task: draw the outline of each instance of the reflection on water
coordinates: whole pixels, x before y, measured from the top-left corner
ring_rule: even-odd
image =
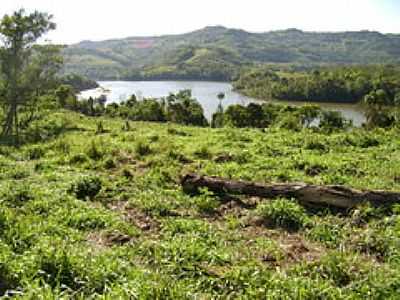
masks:
[[[85,91],[81,93],[81,98],[95,97],[104,94],[107,96],[108,103],[115,102],[120,102],[126,100],[130,95],[134,94],[140,99],[144,97],[151,97],[158,98],[167,96],[171,92],[177,92],[184,89],[191,89],[194,97],[202,104],[206,116],[209,120],[212,114],[216,111],[218,104],[217,94],[223,92],[226,96],[223,102],[224,107],[234,104],[239,104],[246,105],[252,102],[262,102],[257,100],[244,96],[233,91],[230,83],[195,81],[106,81],[98,83],[102,87],[98,89]],[[358,105],[351,104],[319,103],[320,106],[325,109],[340,111],[347,119],[353,120],[354,125],[360,126],[365,120],[362,110]],[[298,105],[305,104],[301,102],[281,102],[286,104]]]

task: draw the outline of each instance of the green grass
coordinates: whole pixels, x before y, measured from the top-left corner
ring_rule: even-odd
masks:
[[[100,118],[103,130],[98,132],[99,119],[88,118],[69,112],[60,112],[48,117],[44,142],[23,145],[20,149],[0,147],[0,294],[7,293],[21,299],[88,298],[111,299],[201,299],[224,298],[263,299],[395,299],[400,291],[400,207],[381,209],[365,206],[348,211],[335,211],[324,208],[306,208],[291,200],[267,200],[252,198],[222,199],[206,190],[194,198],[184,194],[178,183],[183,173],[194,172],[214,176],[264,182],[305,182],[319,184],[341,184],[356,188],[400,190],[400,142],[397,129],[368,131],[357,129],[326,134],[304,129],[298,132],[272,128],[262,131],[258,129],[217,129],[188,127],[171,124],[131,122],[129,131],[122,130],[125,120]],[[57,119],[68,125],[68,130],[59,130]],[[56,127],[58,135],[51,134],[52,126]]]

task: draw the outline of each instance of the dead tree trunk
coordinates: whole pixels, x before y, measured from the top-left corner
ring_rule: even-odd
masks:
[[[368,202],[375,206],[392,205],[400,202],[400,193],[383,191],[363,191],[341,186],[326,186],[312,185],[304,183],[270,184],[264,184],[242,181],[227,180],[222,178],[202,176],[197,174],[187,174],[182,178],[181,182],[184,192],[191,194],[198,193],[200,188],[205,188],[217,194],[234,194],[259,197],[264,198],[274,198],[278,197],[295,198],[301,202],[313,204],[332,206],[342,208],[350,208],[362,203]]]

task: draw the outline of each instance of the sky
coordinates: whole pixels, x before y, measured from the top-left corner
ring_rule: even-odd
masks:
[[[38,10],[52,14],[57,25],[57,29],[46,37],[54,43],[72,44],[83,40],[100,40],[133,36],[146,36],[185,33],[208,26],[220,25],[231,28],[238,28],[253,32],[261,32],[291,28],[296,28],[307,31],[345,31],[364,30],[379,31],[385,33],[400,33],[400,0],[245,0],[111,0],[1,0],[0,7],[0,16],[11,13],[20,8],[24,8],[28,11]]]

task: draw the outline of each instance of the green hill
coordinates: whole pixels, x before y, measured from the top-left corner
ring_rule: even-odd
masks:
[[[257,33],[251,33],[241,30],[217,26],[206,28],[185,34],[153,37],[134,37],[96,42],[84,41],[66,48],[64,52],[66,65],[65,72],[72,72],[87,76],[94,79],[199,79],[228,80],[235,76],[240,68],[247,65],[262,64],[276,64],[280,66],[310,66],[332,64],[349,64],[400,63],[400,35],[367,31],[334,33],[316,32],[305,32],[295,29]]]

